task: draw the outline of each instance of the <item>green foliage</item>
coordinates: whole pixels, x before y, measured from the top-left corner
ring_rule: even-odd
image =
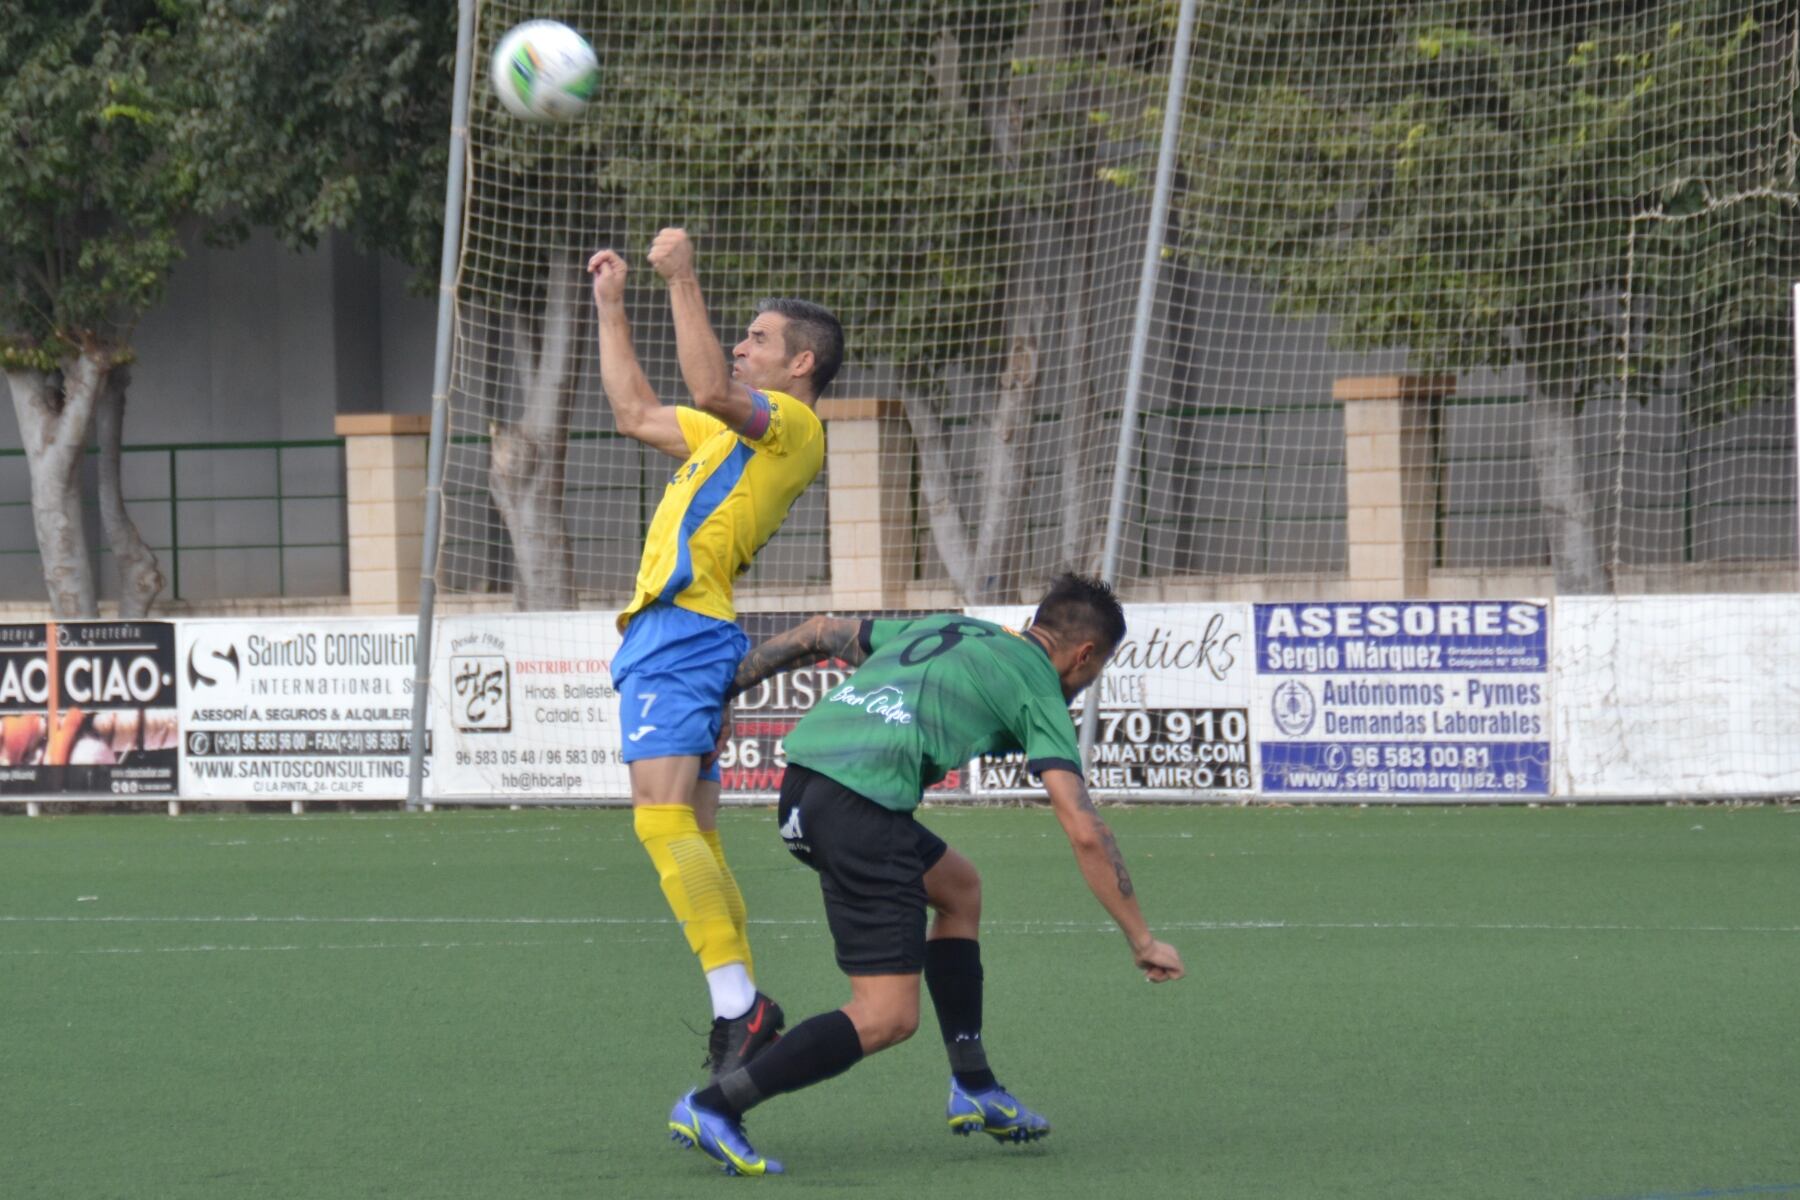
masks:
[[[987,6],[978,24],[957,26],[932,4],[803,6],[760,19],[750,12],[731,13],[729,39],[687,5],[646,7],[609,18],[600,99],[566,138],[503,116],[484,86],[474,99],[495,113],[475,151],[477,170],[487,176],[465,240],[464,285],[501,294],[537,281],[517,279],[518,240],[532,238],[545,255],[608,244],[643,248],[664,224],[685,224],[700,240],[708,296],[717,319],[728,326],[744,318],[759,296],[799,295],[825,303],[852,329],[860,354],[887,353],[906,363],[951,357],[951,340],[992,338],[994,307],[1004,274],[999,223],[1021,181],[991,171],[993,151],[977,110],[980,99],[1002,84],[1006,50],[1019,10]],[[940,28],[960,40],[963,103],[951,104],[938,95],[929,70]],[[516,229],[512,198],[524,193],[537,208],[531,230]],[[734,66],[730,71],[696,72],[693,63],[719,60],[728,40]],[[510,18],[490,11],[486,35],[494,38]],[[832,57],[854,28],[859,53]]]
[[[1333,316],[1339,342],[1353,348],[1409,347],[1420,369],[1530,368],[1544,390],[1573,398],[1620,386],[1621,363],[1631,363],[1633,390],[1677,389],[1702,412],[1751,399],[1744,362],[1778,366],[1787,343],[1785,282],[1800,274],[1800,225],[1790,197],[1795,190],[1793,7],[1741,0],[1525,5],[1498,0],[1394,4],[1358,1],[1300,8],[1240,2],[1209,4],[1199,39],[1229,53],[1229,69],[1193,79],[1184,131],[1184,163],[1198,185],[1180,200],[1185,249],[1208,263],[1261,278],[1289,312]]]
[[[247,0],[97,0],[84,6],[36,0],[0,24],[0,137],[12,150],[0,178],[0,352],[10,364],[48,369],[84,343],[123,348],[137,319],[158,301],[191,229],[225,244],[264,224],[290,245],[307,245],[329,228],[350,228],[369,247],[393,251],[418,266],[436,260],[455,8],[424,0],[314,0],[304,5],[251,3]]]
[[[1034,4],[965,0],[792,5],[762,2],[724,6],[681,3],[607,13],[600,98],[568,132],[507,119],[484,87],[476,88],[474,167],[481,181],[464,246],[464,285],[481,293],[524,293],[538,280],[519,277],[522,240],[542,257],[605,244],[643,249],[662,224],[685,224],[700,240],[707,293],[717,322],[730,327],[763,295],[799,295],[825,303],[843,318],[859,358],[892,362],[922,372],[996,351],[1011,278],[1023,256],[1053,254],[1047,234],[1097,172],[1093,146],[1135,138],[1144,77],[1134,57],[1154,43],[1163,5],[1105,4],[1101,25],[1030,55],[1019,50]],[[485,11],[480,63],[492,41],[530,6],[495,4]],[[1135,99],[1118,111],[1076,101],[1104,86]],[[519,203],[532,205],[531,229],[519,228]],[[1009,103],[1018,124],[1005,127]]]
[[[391,253],[434,278],[439,255],[458,6],[438,0],[308,0],[296,3],[259,0],[188,0],[194,49],[193,70],[208,81],[207,104],[190,125],[189,152],[200,181],[197,203],[229,237],[247,225],[266,226],[291,247],[309,246],[330,229],[350,230],[364,249]]]
[[[1148,177],[1137,145],[1158,120],[1156,76],[1176,10],[1167,0],[1111,0],[1068,15],[1062,37],[1029,41],[1034,0],[779,5],[761,0],[725,7],[686,1],[608,13],[601,96],[581,123],[552,129],[498,117],[484,79],[487,45],[477,46],[474,168],[497,203],[469,212],[462,287],[536,305],[537,273],[520,271],[518,204],[533,206],[526,237],[537,256],[580,253],[603,241],[642,247],[662,223],[686,222],[703,241],[708,292],[720,321],[734,323],[763,294],[801,294],[834,307],[854,332],[858,354],[926,369],[995,351],[1019,263],[1048,252],[1083,189],[1132,188]],[[100,0],[73,20],[63,4],[40,0],[21,22],[0,29],[0,126],[24,151],[21,171],[0,178],[6,338],[19,347],[127,336],[133,320],[157,300],[189,230],[226,245],[261,225],[297,247],[339,228],[422,269],[437,265],[456,12],[441,0]],[[484,41],[539,10],[495,1],[484,8]],[[709,74],[694,63],[731,64]]]
[[[181,114],[195,102],[193,84],[172,62],[180,42],[166,14],[155,3],[98,3],[71,13],[68,5],[44,2],[22,6],[16,18],[0,24],[0,138],[11,147],[9,166],[0,173],[0,340],[14,365],[28,365],[87,341],[117,342],[138,314],[158,298],[169,267],[180,258],[178,222],[192,205],[194,185],[175,148]]]

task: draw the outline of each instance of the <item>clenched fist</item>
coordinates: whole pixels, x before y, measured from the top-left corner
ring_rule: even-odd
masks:
[[[685,230],[678,227],[666,227],[658,233],[648,254],[648,262],[664,279],[670,281],[694,271],[694,247]]]
[[[593,277],[593,293],[596,306],[621,302],[628,273],[628,266],[622,257],[612,250],[601,250],[593,255],[588,262],[587,269]]]

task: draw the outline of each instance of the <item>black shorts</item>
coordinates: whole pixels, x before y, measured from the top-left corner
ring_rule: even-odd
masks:
[[[785,772],[778,808],[781,835],[790,853],[818,873],[838,965],[848,975],[907,974],[922,972],[924,966],[927,902],[924,876],[948,850],[945,842],[915,820],[912,814],[892,811],[818,773],[790,763]]]

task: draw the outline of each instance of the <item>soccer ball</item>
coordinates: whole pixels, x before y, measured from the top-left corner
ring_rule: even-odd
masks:
[[[513,27],[500,40],[491,58],[490,81],[502,105],[515,116],[539,120],[567,120],[581,113],[596,91],[600,71],[594,50],[580,34],[564,24],[549,20],[532,20]]]

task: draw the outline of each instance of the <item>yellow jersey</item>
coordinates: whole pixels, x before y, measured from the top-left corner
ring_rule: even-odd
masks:
[[[756,552],[776,533],[795,501],[821,470],[824,453],[824,429],[812,408],[786,393],[752,391],[754,412],[742,431],[734,431],[716,417],[692,408],[676,407],[675,413],[690,454],[671,479],[651,521],[632,599],[617,621],[622,632],[633,614],[653,603],[663,602],[728,622],[735,621],[734,579],[748,568]]]

